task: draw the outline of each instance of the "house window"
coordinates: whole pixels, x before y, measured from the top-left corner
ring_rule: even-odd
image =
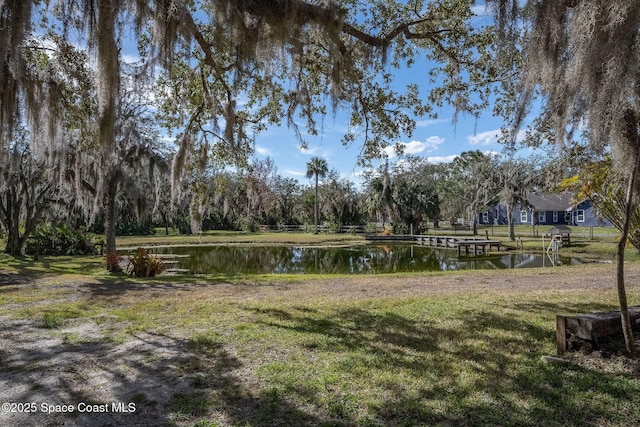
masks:
[[[578,210],[577,213],[577,222],[585,222],[585,211],[583,210]]]
[[[528,221],[528,215],[527,210],[521,210],[520,222],[523,223],[527,223]]]
[[[553,213],[553,222],[556,223],[558,222],[558,213],[559,212],[555,211]]]
[[[572,213],[571,211],[567,211],[566,213],[565,211],[565,221],[566,223],[571,224],[572,222]]]
[[[482,214],[482,222],[486,224],[490,223],[489,222],[489,216],[488,212],[486,212]]]
[[[546,222],[546,211],[541,211],[539,212],[538,213],[538,221],[539,223],[543,223]]]

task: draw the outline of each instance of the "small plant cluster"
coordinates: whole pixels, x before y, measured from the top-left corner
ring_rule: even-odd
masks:
[[[90,242],[84,229],[82,228],[75,230],[65,225],[54,226],[50,224],[43,224],[37,228],[32,237],[26,240],[24,250],[27,255],[52,255],[56,256],[71,255],[83,255],[96,254],[95,246]]]
[[[59,314],[47,312],[43,314],[42,325],[43,327],[49,329],[55,329],[60,327],[64,324],[64,320]]]
[[[131,275],[138,277],[153,277],[164,270],[164,266],[160,259],[154,255],[149,253],[145,248],[139,247],[134,254],[128,257],[129,264],[127,272]]]

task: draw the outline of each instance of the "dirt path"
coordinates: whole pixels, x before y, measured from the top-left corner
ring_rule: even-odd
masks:
[[[193,425],[172,412],[171,401],[181,394],[191,397],[197,384],[197,373],[185,373],[180,367],[197,357],[181,337],[149,333],[137,333],[121,342],[113,342],[114,328],[125,328],[126,324],[92,318],[73,319],[58,329],[47,329],[35,320],[2,315],[3,311],[15,307],[15,302],[12,307],[0,307],[0,372],[0,426],[156,426],[173,425]],[[314,280],[301,283],[219,284],[212,286],[185,284],[152,284],[136,291],[135,298],[151,298],[157,293],[166,291],[196,293],[197,298],[215,298],[233,301],[276,298],[313,298],[341,296],[355,300],[393,296],[410,296],[472,292],[534,292],[551,289],[614,289],[614,267],[610,265],[595,265],[578,268],[542,269],[401,277],[357,276],[345,278]],[[131,291],[131,284],[111,284],[107,287],[89,279],[51,284],[51,278],[32,281],[16,276],[0,275],[0,294],[7,285],[17,286],[23,293],[45,285],[67,299],[106,298]],[[640,288],[640,265],[630,265],[627,271],[627,280],[633,297]],[[232,349],[227,349],[227,356],[232,359]],[[220,425],[226,425],[228,420],[219,419]]]

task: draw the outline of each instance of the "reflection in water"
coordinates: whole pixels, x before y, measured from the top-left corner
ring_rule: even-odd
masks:
[[[185,268],[196,274],[208,273],[213,274],[282,274],[286,273],[303,274],[367,274],[405,272],[461,270],[482,269],[506,269],[581,264],[580,260],[553,255],[510,254],[464,257],[457,258],[455,250],[436,248],[404,244],[406,245],[368,245],[348,247],[240,246],[193,246],[150,249],[156,253],[189,255],[177,258],[180,268]]]

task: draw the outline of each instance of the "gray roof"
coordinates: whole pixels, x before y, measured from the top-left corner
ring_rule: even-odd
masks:
[[[528,203],[538,211],[567,211],[576,205],[573,193],[568,192],[558,194],[542,195],[535,193],[530,194],[527,199]]]
[[[553,234],[571,233],[571,228],[566,225],[562,224],[558,224],[553,227],[550,228],[548,233]]]

